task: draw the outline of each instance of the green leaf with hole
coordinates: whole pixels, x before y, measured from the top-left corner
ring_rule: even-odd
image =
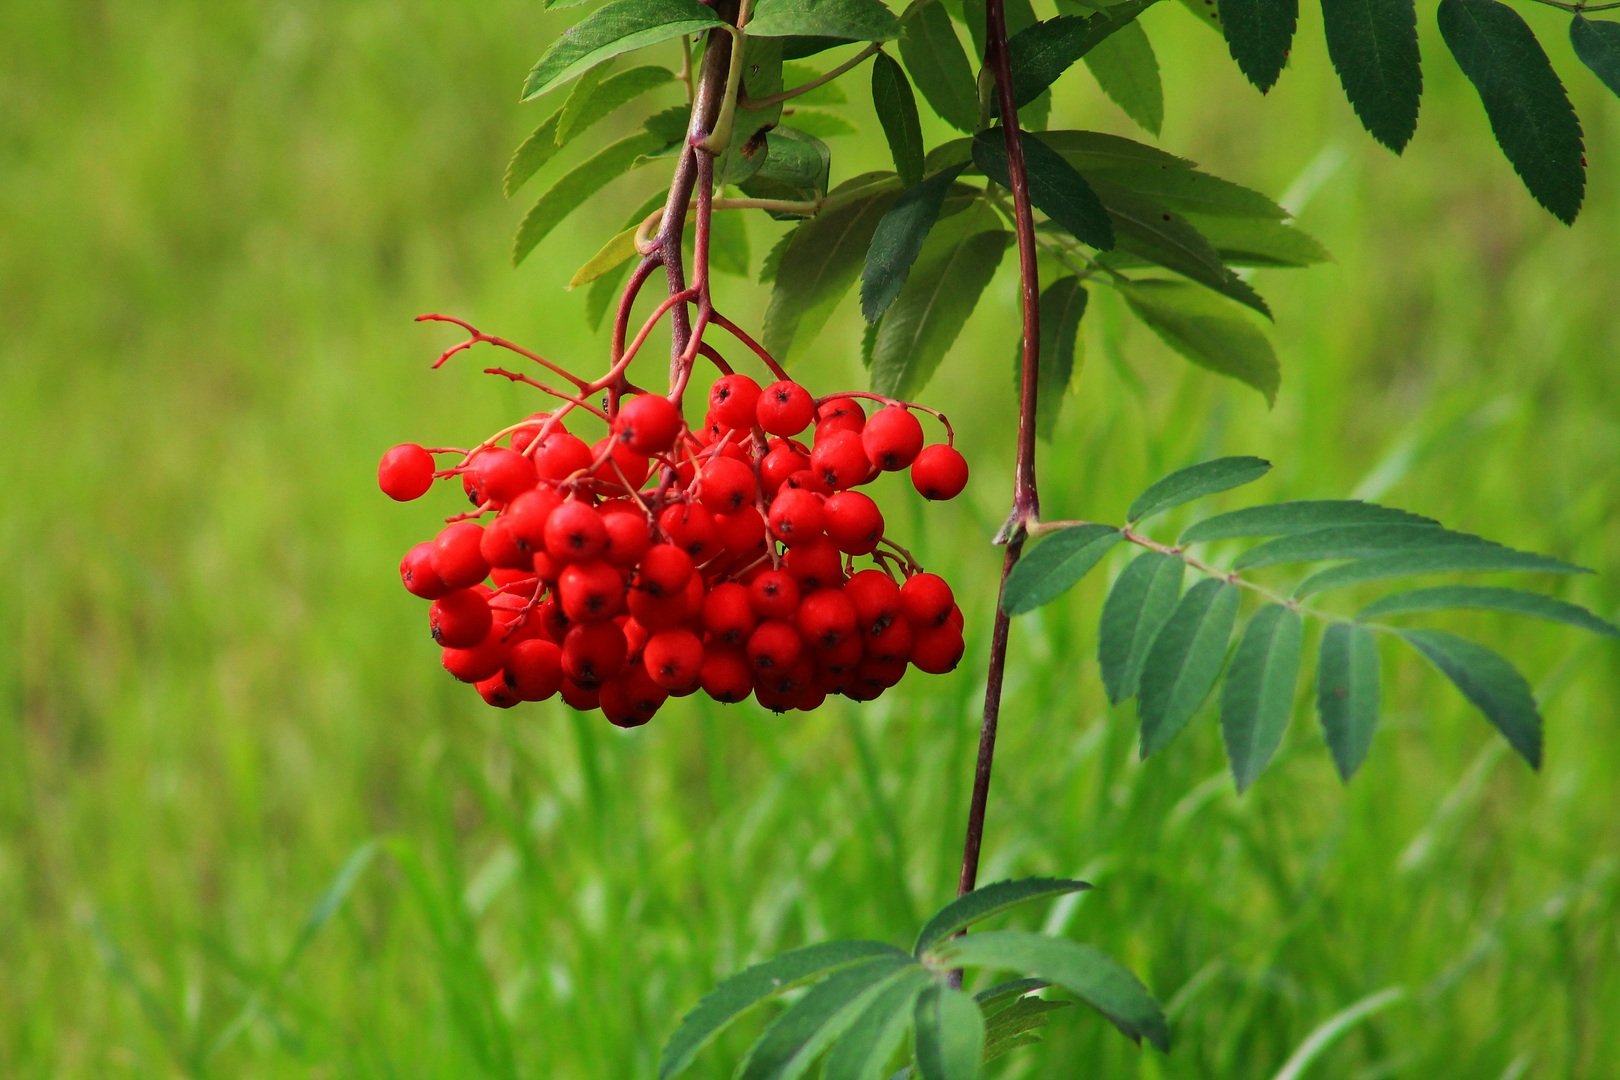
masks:
[[[1083,59],[1102,91],[1137,124],[1156,135],[1161,131],[1164,115],[1163,91],[1158,62],[1150,41],[1139,23],[1133,22],[1122,26],[1087,52]]]
[[[521,223],[514,241],[512,260],[514,265],[520,264],[536,245],[571,213],[605,186],[640,163],[644,156],[668,145],[664,138],[647,131],[641,131],[607,147],[560,179],[539,198]]]
[[[1399,154],[1416,129],[1422,84],[1414,0],[1321,0],[1328,53],[1352,107],[1367,130],[1382,144]]]
[[[765,135],[779,124],[783,110],[783,103],[778,101],[760,108],[751,109],[738,106],[734,116],[732,137],[727,147],[716,160],[714,168],[716,186],[742,183],[763,163]],[[741,76],[743,94],[749,99],[766,99],[784,90],[783,39],[747,36],[745,40]]]
[[[531,100],[613,57],[636,49],[724,24],[712,9],[694,0],[612,0],[561,35],[529,73],[523,86],[522,101]]]
[[[1190,362],[1221,375],[1237,379],[1259,391],[1272,405],[1280,382],[1280,367],[1269,340],[1259,329],[1200,286],[1182,282],[1141,280],[1119,286],[1129,306],[1164,342]]]
[[[1182,216],[1126,187],[1099,179],[1093,185],[1110,219],[1118,250],[1179,274],[1268,317],[1272,314],[1267,304],[1251,285],[1225,266],[1216,248]]]
[[[1079,582],[1123,537],[1119,529],[1107,525],[1087,524],[1057,530],[1028,548],[1009,574],[1003,591],[1002,611],[1009,616],[1021,614],[1049,603]]]
[[[794,1080],[808,1072],[815,1060],[857,1022],[864,1010],[908,971],[921,971],[920,965],[898,957],[882,955],[839,970],[813,986],[775,1018],[752,1047],[738,1073],[738,1080]]]
[[[901,1042],[912,1021],[916,1001],[925,990],[934,984],[933,976],[920,966],[913,965],[906,968],[864,1005],[859,1016],[828,1052],[823,1065],[822,1080],[865,1080],[878,1075]]]
[[[1114,229],[1108,212],[1086,179],[1058,153],[1044,144],[1039,137],[1022,131],[1020,137],[1025,160],[1029,194],[1033,206],[1082,241],[1101,250],[1111,249],[1115,243]],[[975,134],[972,145],[974,163],[990,178],[1005,186],[1010,182],[1004,130],[997,127]]]
[[[924,387],[956,339],[998,267],[1011,237],[999,227],[948,243],[938,232],[925,243],[916,265],[886,313],[874,339],[870,378],[873,392],[909,401]]]
[[[1016,104],[1021,107],[1031,102],[1049,87],[1061,75],[1109,37],[1130,23],[1157,0],[1125,0],[1092,15],[1063,15],[1030,25],[1013,33],[1008,43],[1009,63]]]
[[[1410,512],[1356,500],[1304,500],[1244,508],[1207,518],[1187,528],[1180,536],[1180,543],[1247,537],[1285,536],[1333,527],[1398,524],[1398,525],[1439,527],[1439,522]]]
[[[984,1021],[980,1010],[970,995],[948,986],[936,984],[924,991],[915,1004],[915,1054],[918,1076],[923,1080],[978,1080],[983,1055]]]
[[[1620,628],[1578,605],[1539,594],[1511,588],[1472,586],[1442,586],[1405,591],[1386,596],[1363,607],[1356,617],[1361,621],[1396,615],[1452,610],[1486,610],[1525,615],[1576,627],[1608,637],[1620,636]]]
[[[1245,76],[1262,92],[1268,91],[1276,82],[1286,61],[1298,18],[1298,0],[1219,0],[1218,7],[1221,25],[1231,54]]]
[[[1130,972],[1097,949],[1070,940],[1020,931],[987,931],[953,939],[936,950],[936,958],[943,966],[1021,971],[1063,988],[1104,1015],[1114,1026],[1134,1041],[1144,1038],[1161,1051],[1168,1053],[1171,1039],[1163,1013],[1144,986]]]
[[[1369,558],[1406,552],[1478,547],[1498,547],[1483,538],[1453,531],[1428,523],[1373,522],[1330,526],[1279,537],[1261,544],[1242,554],[1232,564],[1233,571],[1243,571],[1272,565],[1344,559]]]
[[[1496,140],[1534,198],[1564,223],[1573,223],[1583,201],[1585,176],[1581,125],[1557,75],[1528,25],[1514,10],[1494,0],[1441,0],[1437,13],[1441,33],[1458,64],[1479,93]]]
[[[1104,684],[1110,703],[1117,704],[1135,696],[1139,686],[1143,664],[1152,643],[1174,609],[1180,596],[1185,563],[1179,558],[1148,550],[1136,557],[1116,581],[1104,603],[1099,623],[1098,640],[1099,663]]]
[[[1343,781],[1348,782],[1366,758],[1377,723],[1379,707],[1379,661],[1375,636],[1363,627],[1336,622],[1326,629],[1320,647],[1317,678],[1317,711],[1328,747]]]
[[[1615,94],[1620,95],[1620,23],[1606,21],[1594,22],[1577,13],[1572,22],[1570,33],[1572,45],[1579,59]]]
[[[937,221],[946,195],[966,165],[959,165],[934,174],[896,198],[873,231],[861,279],[861,311],[868,323],[875,323],[900,292],[930,231]]]
[[[1041,292],[1038,301],[1040,333],[1036,425],[1038,435],[1047,440],[1053,437],[1064,396],[1078,372],[1077,360],[1080,325],[1088,303],[1088,295],[1076,275],[1066,275],[1056,279]],[[1016,386],[1021,377],[1022,342],[1014,350],[1013,374]]]
[[[1220,715],[1223,737],[1238,792],[1247,790],[1276,753],[1290,716],[1300,668],[1304,625],[1298,613],[1275,603],[1261,607],[1248,625],[1235,652],[1223,686]]]
[[[1142,670],[1138,698],[1138,711],[1142,726],[1140,754],[1144,759],[1166,746],[1184,728],[1208,694],[1222,671],[1239,603],[1238,590],[1223,580],[1207,579],[1196,583],[1181,599],[1151,645]]]
[[[1490,721],[1532,768],[1539,769],[1542,755],[1542,719],[1530,687],[1513,665],[1493,650],[1450,633],[1436,630],[1402,630],[1398,635],[1429,659]]]
[[[899,20],[878,0],[759,0],[747,25],[749,36],[770,37],[810,36],[845,41],[885,41],[899,34]]]
[[[1249,456],[1236,456],[1215,459],[1181,469],[1153,483],[1133,501],[1127,512],[1127,521],[1135,525],[1157,514],[1200,498],[1254,482],[1271,470],[1271,464],[1263,459]]]
[[[1304,267],[1331,260],[1332,256],[1315,238],[1287,222],[1188,213],[1187,218],[1217,250],[1223,262],[1230,266],[1253,267]]]
[[[828,942],[797,949],[753,966],[723,981],[690,1011],[662,1050],[658,1076],[663,1080],[679,1075],[690,1065],[695,1055],[738,1015],[762,1001],[803,982],[874,958],[898,956],[909,963],[908,954],[882,942],[857,940]]]
[[[937,114],[952,126],[963,132],[973,133],[978,127],[979,101],[975,75],[944,6],[934,0],[915,0],[902,16],[899,44],[901,57],[913,83]]]
[[[1332,589],[1395,577],[1446,572],[1497,572],[1526,571],[1548,573],[1585,573],[1590,571],[1546,556],[1524,552],[1494,544],[1480,544],[1412,550],[1362,559],[1327,568],[1308,577],[1295,588],[1294,595],[1301,598]]]
[[[919,116],[910,84],[901,65],[885,53],[879,53],[874,59],[871,81],[873,103],[898,173],[903,183],[910,187],[922,180],[924,152]]]
[[[954,900],[932,916],[919,933],[913,952],[919,957],[936,945],[969,926],[992,916],[1030,902],[1087,890],[1092,887],[1088,882],[1070,879],[1046,878],[1028,878],[998,882],[980,887]]]

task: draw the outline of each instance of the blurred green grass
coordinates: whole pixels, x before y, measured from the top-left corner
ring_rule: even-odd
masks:
[[[681,701],[634,734],[546,707],[493,714],[439,672],[416,605],[393,584],[397,554],[433,527],[430,510],[387,504],[371,480],[376,454],[400,439],[463,443],[530,409],[528,396],[460,368],[425,370],[445,338],[410,317],[442,309],[585,366],[606,352],[561,284],[625,213],[616,195],[601,199],[513,273],[505,253],[521,207],[498,196],[504,156],[541,116],[513,104],[520,76],[561,23],[528,5],[314,4],[8,5],[0,15],[0,297],[0,422],[16,461],[0,526],[11,642],[0,670],[0,1065],[7,1076],[646,1076],[674,1020],[722,973],[797,943],[835,935],[903,939],[954,882],[997,553],[985,543],[1007,505],[1014,287],[1000,282],[928,396],[956,417],[979,479],[969,500],[899,522],[926,560],[962,584],[971,662],[872,705],[784,718]],[[1134,762],[1134,718],[1104,706],[1091,662],[1102,580],[1018,625],[982,880],[1023,873],[1082,873],[1103,887],[1045,919],[1130,961],[1172,1008],[1180,1046],[1167,1061],[1136,1052],[1091,1016],[1062,1015],[1045,1047],[1015,1057],[1002,1076],[1270,1077],[1330,1016],[1393,986],[1404,995],[1324,1050],[1313,1076],[1601,1077],[1620,1054],[1620,844],[1614,831],[1620,652],[1567,631],[1480,617],[1465,624],[1533,673],[1549,719],[1546,771],[1531,777],[1445,683],[1414,659],[1387,657],[1386,724],[1357,782],[1341,791],[1311,720],[1300,716],[1266,782],[1236,799],[1208,715],[1153,763]],[[1168,4],[1147,16],[1168,85],[1166,147],[1289,201],[1338,259],[1312,272],[1262,273],[1286,375],[1278,407],[1186,367],[1104,301],[1087,321],[1087,367],[1043,462],[1047,514],[1110,517],[1152,477],[1204,454],[1261,453],[1279,464],[1257,498],[1371,495],[1604,571],[1553,587],[1613,618],[1620,609],[1620,396],[1614,389],[1613,237],[1620,234],[1620,107],[1569,57],[1560,18],[1529,12],[1582,110],[1594,180],[1574,230],[1537,211],[1491,145],[1483,115],[1426,24],[1427,89],[1418,138],[1398,161],[1358,132],[1307,16],[1290,71],[1266,99],[1243,85],[1217,39]],[[859,384],[854,304],[794,362],[825,386]],[[1136,134],[1080,74],[1057,111],[1061,121]],[[764,294],[732,278],[727,310],[756,323]],[[865,136],[834,142],[846,176],[879,146]],[[779,227],[753,225],[756,260]],[[736,1038],[707,1059],[717,1076]]]

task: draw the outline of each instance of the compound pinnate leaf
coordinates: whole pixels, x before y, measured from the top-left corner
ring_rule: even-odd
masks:
[[[1245,508],[1214,516],[1192,525],[1181,534],[1180,542],[1185,543],[1219,539],[1291,535],[1331,527],[1376,524],[1393,524],[1439,526],[1438,521],[1402,510],[1356,500],[1305,500]]]
[[[815,985],[771,1022],[750,1050],[738,1074],[738,1080],[794,1080],[807,1072],[817,1057],[857,1022],[867,1006],[907,971],[923,972],[919,965],[890,955],[867,960],[837,971]]]
[[[1200,286],[1174,281],[1137,281],[1120,287],[1129,306],[1164,342],[1190,362],[1218,374],[1234,378],[1258,390],[1272,405],[1280,382],[1280,367],[1268,337],[1254,325],[1234,312]]]
[[[1273,603],[1262,608],[1249,623],[1234,654],[1223,688],[1220,713],[1223,736],[1238,792],[1246,791],[1270,761],[1280,743],[1290,715],[1300,668],[1304,624],[1297,612]]]
[[[926,244],[917,264],[886,313],[874,339],[870,381],[875,392],[902,399],[912,398],[927,382],[955,340],[998,267],[1011,236],[999,227],[954,243]]]
[[[1363,559],[1408,552],[1497,546],[1482,538],[1445,529],[1435,524],[1375,523],[1330,526],[1279,537],[1252,548],[1234,561],[1231,569],[1239,571],[1280,564],[1345,559]]]
[[[1298,18],[1298,0],[1219,0],[1218,7],[1221,23],[1230,53],[1245,76],[1263,93],[1275,84],[1286,61]]]
[[[1084,177],[1058,153],[1030,133],[1020,132],[1020,138],[1025,160],[1030,200],[1036,208],[1083,242],[1101,250],[1113,248],[1115,241],[1114,228],[1103,204]],[[997,127],[975,134],[972,145],[974,163],[990,178],[1006,187],[1009,179],[1004,130]]]
[[[929,232],[937,221],[945,198],[955,180],[965,168],[964,164],[934,174],[896,198],[875,227],[866,255],[861,284],[861,305],[863,315],[870,324],[876,322],[900,292]]]
[[[1044,91],[1061,75],[1107,38],[1129,24],[1157,0],[1125,0],[1091,16],[1065,15],[1032,24],[1016,31],[1007,44],[1015,102],[1020,106],[1030,103]]]
[[[1188,213],[1188,219],[1216,249],[1227,266],[1258,267],[1304,267],[1331,260],[1332,256],[1315,238],[1293,225],[1285,222]]]
[[[1494,0],[1440,0],[1438,20],[1442,35],[1461,69],[1477,89],[1497,141],[1534,199],[1566,224],[1574,221],[1584,196],[1583,140],[1579,121],[1552,66],[1528,25],[1514,10]]]
[[[636,255],[635,236],[638,227],[630,227],[615,235],[584,264],[574,274],[566,287],[570,290],[599,279]]]
[[[1084,57],[1084,61],[1103,92],[1136,123],[1156,135],[1161,131],[1164,114],[1163,91],[1158,62],[1146,33],[1138,23],[1132,22],[1118,28],[1115,32],[1092,48]]]
[[[1280,220],[1287,216],[1287,211],[1262,193],[1187,166],[1141,165],[1120,164],[1096,171],[1095,181],[1129,191],[1179,213],[1207,216]]]
[[[1194,585],[1181,599],[1151,645],[1142,670],[1138,698],[1141,733],[1140,755],[1144,759],[1168,744],[1184,728],[1216,682],[1225,663],[1226,653],[1239,603],[1238,590],[1223,580],[1207,579]]]
[[[1077,583],[1124,537],[1118,528],[1097,524],[1087,524],[1058,530],[1028,549],[1019,560],[1008,577],[1003,591],[1002,610],[1009,616],[1025,613],[1052,601]]]
[[[1530,687],[1520,673],[1501,655],[1481,645],[1447,632],[1435,630],[1402,630],[1399,635],[1432,662],[1482,712],[1532,768],[1539,769],[1542,755],[1542,720]]]
[[[915,1052],[918,1076],[923,1080],[977,1080],[982,1062],[985,1032],[983,1015],[971,996],[952,987],[936,984],[924,991],[915,1004]]]
[[[1041,133],[1042,140],[1082,172],[1087,174],[1121,168],[1150,169],[1193,169],[1193,162],[1125,137],[1106,133],[1081,130],[1055,130]]]
[[[644,156],[669,145],[665,139],[648,131],[642,131],[610,145],[563,177],[541,196],[524,218],[515,237],[512,260],[514,265],[521,263],[534,247],[568,215],[612,180],[644,162]]]
[[[1041,292],[1038,301],[1040,332],[1036,425],[1038,434],[1044,439],[1051,440],[1059,415],[1064,395],[1077,372],[1077,357],[1080,324],[1088,304],[1088,295],[1077,276],[1067,275],[1055,280]],[[1021,378],[1021,344],[1015,351],[1014,379]]]
[[[1386,596],[1363,607],[1356,617],[1362,621],[1385,616],[1460,609],[1489,610],[1535,617],[1576,627],[1609,637],[1620,637],[1620,628],[1578,605],[1539,594],[1511,588],[1471,586],[1442,586],[1407,591]]]
[[[1395,577],[1444,572],[1491,572],[1530,571],[1548,573],[1586,573],[1586,569],[1545,556],[1524,552],[1487,542],[1441,548],[1425,548],[1366,558],[1327,568],[1309,576],[1294,589],[1294,596],[1301,598],[1331,589]]]
[[[953,939],[939,948],[935,955],[942,966],[1022,971],[1065,989],[1102,1014],[1133,1041],[1145,1038],[1158,1049],[1167,1053],[1170,1045],[1169,1030],[1162,1012],[1141,982],[1127,970],[1096,948],[1065,939],[1018,931],[987,931]]]
[[[1026,1045],[1025,1040],[1039,1041],[1034,1033],[1050,1024],[1050,1013],[1073,1006],[1071,1001],[1024,997],[986,1019],[984,1061],[988,1063],[1020,1045]]]
[[[992,1014],[997,1006],[1002,1005],[1011,999],[1016,999],[1034,991],[1045,988],[1049,984],[1043,980],[1032,978],[1017,978],[997,984],[976,993],[975,999],[987,1016]]]
[[[603,61],[632,50],[723,24],[714,11],[695,0],[613,0],[562,34],[528,74],[523,87],[522,100],[528,101],[579,75]]]
[[[805,947],[762,962],[724,980],[689,1012],[663,1049],[659,1069],[660,1080],[668,1080],[684,1071],[699,1051],[739,1014],[769,997],[805,981],[877,957],[899,957],[909,962],[909,955],[883,942],[857,940],[828,942]]]
[[[1099,663],[1106,692],[1111,703],[1117,704],[1135,696],[1148,649],[1174,608],[1180,595],[1185,563],[1179,558],[1148,550],[1133,560],[1117,580],[1104,603],[1099,624]]]
[[[880,52],[874,59],[871,81],[873,102],[901,180],[909,187],[918,183],[922,179],[924,152],[919,116],[910,84],[901,65],[885,53]]]
[[[1367,755],[1378,719],[1379,699],[1379,663],[1376,641],[1372,633],[1363,627],[1336,622],[1324,632],[1319,654],[1317,680],[1317,710],[1327,744],[1342,779],[1348,783]]]
[[[560,147],[620,107],[644,93],[673,82],[675,76],[669,70],[656,66],[641,66],[607,76],[599,80],[581,80],[570,94],[561,111],[555,138]]]
[[[560,110],[538,126],[535,130],[514,152],[508,163],[503,180],[503,192],[509,198],[555,155],[559,148],[556,135],[561,114]]]
[[[763,37],[788,37],[801,36],[827,38],[845,41],[881,41],[893,38],[899,33],[899,21],[879,0],[759,0],[747,25],[747,34]]]
[[[944,6],[936,0],[915,0],[902,17],[899,45],[901,56],[913,82],[936,113],[952,126],[963,132],[972,133],[978,126],[979,108],[977,86],[971,66]]]
[[[830,152],[824,143],[809,134],[790,127],[778,127],[766,133],[762,141],[763,159],[747,180],[739,185],[744,194],[757,198],[804,202],[813,202],[826,194],[830,168]]]
[[[1367,130],[1381,143],[1399,154],[1410,139],[1417,125],[1422,82],[1414,0],[1322,0],[1325,35],[1330,58],[1353,108]]]
[[[1578,14],[1572,21],[1570,35],[1573,48],[1580,60],[1615,94],[1620,95],[1620,22],[1593,22]]]
[[[1098,179],[1095,184],[1096,194],[1103,202],[1117,238],[1118,250],[1175,272],[1270,318],[1272,314],[1267,304],[1251,285],[1225,266],[1213,244],[1180,215],[1126,187]]]
[[[1136,524],[1154,515],[1194,500],[1253,482],[1271,470],[1271,463],[1257,457],[1236,456],[1216,459],[1181,469],[1155,482],[1139,495],[1127,510],[1127,521]]]
[[[935,982],[927,970],[915,965],[906,968],[865,1004],[859,1016],[828,1052],[823,1065],[822,1080],[866,1080],[877,1075],[901,1041],[911,1022],[916,999]]]
[[[988,917],[1032,901],[1087,890],[1092,887],[1089,883],[1073,879],[1030,878],[998,882],[980,887],[954,900],[932,916],[919,933],[913,951],[919,956],[959,931]]]

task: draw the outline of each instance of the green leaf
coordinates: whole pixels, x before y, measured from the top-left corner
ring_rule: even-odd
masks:
[[[1161,131],[1164,114],[1163,92],[1158,62],[1146,33],[1137,22],[1121,27],[1090,50],[1083,59],[1101,88],[1134,122],[1156,135]]]
[[[1545,556],[1524,552],[1498,545],[1484,543],[1440,549],[1421,549],[1368,558],[1328,568],[1309,576],[1294,589],[1294,596],[1302,598],[1330,589],[1401,576],[1446,572],[1491,572],[1530,571],[1550,573],[1586,573],[1585,569]]]
[[[1059,154],[1030,133],[1020,132],[1020,139],[1024,155],[1030,199],[1034,206],[1081,241],[1101,250],[1112,248],[1115,242],[1114,230],[1107,211],[1085,178]],[[1010,184],[1004,129],[996,127],[975,134],[972,144],[974,161],[987,176],[1004,186]]]
[[[569,214],[609,183],[635,166],[644,155],[666,145],[664,139],[643,130],[607,147],[559,180],[539,198],[521,223],[514,242],[512,261],[514,265],[520,264],[533,248]]]
[[[900,63],[880,51],[874,59],[871,81],[873,102],[899,175],[903,183],[909,187],[922,180],[924,151],[919,116],[910,84]]]
[[[1280,367],[1268,338],[1250,322],[1231,311],[1197,285],[1169,281],[1137,281],[1120,287],[1129,306],[1166,344],[1193,363],[1221,375],[1235,378],[1260,392],[1273,405],[1280,380]]]
[[[807,202],[818,200],[826,194],[830,169],[830,152],[824,143],[810,135],[790,127],[779,127],[765,134],[763,141],[764,155],[760,166],[739,186],[744,193],[752,197]]]
[[[801,93],[794,99],[796,103],[808,105],[830,105],[839,106],[848,104],[848,97],[838,81],[825,82],[811,90]],[[820,77],[823,73],[819,67],[813,65],[798,63],[785,65],[784,77],[789,85],[799,86]]]
[[[1032,978],[1016,978],[992,986],[975,994],[975,999],[987,1016],[995,1012],[995,1007],[1004,1003],[1011,999],[1018,999],[1031,992],[1045,988],[1049,985],[1046,981]]]
[[[1268,604],[1259,610],[1249,624],[1235,652],[1223,688],[1220,714],[1223,736],[1238,792],[1245,791],[1270,761],[1282,739],[1292,708],[1300,667],[1304,625],[1298,613],[1280,605]]]
[[[823,1065],[822,1080],[865,1080],[878,1075],[899,1044],[911,1021],[916,1000],[933,983],[933,977],[923,968],[914,965],[906,968],[865,1005],[860,1015],[828,1053]]]
[[[1331,260],[1331,255],[1316,239],[1291,224],[1283,222],[1189,214],[1188,219],[1216,249],[1224,263],[1230,266],[1275,267],[1303,267]]]
[[[1378,524],[1439,527],[1438,521],[1402,510],[1356,500],[1306,500],[1250,507],[1217,515],[1190,526],[1179,537],[1181,544],[1219,539],[1289,535],[1331,527]]]
[[[900,292],[929,232],[936,222],[947,193],[966,164],[935,173],[894,200],[873,231],[862,274],[861,297],[862,313],[868,323],[875,323]]]
[[[632,226],[615,235],[584,264],[576,271],[566,287],[570,290],[594,281],[622,265],[636,255],[635,238],[637,227]]]
[[[986,1063],[1001,1056],[1050,1023],[1050,1013],[1073,1006],[1071,1001],[1025,997],[986,1019],[984,1058]]]
[[[1083,173],[1089,174],[1111,169],[1134,168],[1139,170],[1170,169],[1192,169],[1192,162],[1161,150],[1122,136],[1083,130],[1042,131],[1041,139]]]
[[[1351,105],[1366,128],[1377,140],[1399,154],[1416,130],[1422,84],[1414,0],[1322,0],[1325,36],[1330,57]]]
[[[764,161],[765,135],[781,121],[783,103],[779,101],[757,109],[738,108],[733,121],[733,135],[728,146],[715,162],[716,185],[739,184],[748,179]],[[744,94],[753,99],[766,99],[784,90],[783,39],[747,36],[745,40],[741,75]]]
[[[1298,18],[1298,0],[1219,0],[1218,7],[1221,23],[1230,53],[1246,77],[1262,92],[1268,91],[1275,83],[1286,61]]]
[[[998,882],[980,887],[952,901],[930,918],[920,932],[914,946],[914,954],[920,956],[940,942],[971,925],[984,919],[1017,906],[1037,900],[1088,890],[1092,887],[1089,883],[1077,880],[1050,878],[1028,878]]]
[[[1060,529],[1028,548],[1008,576],[1003,592],[1002,611],[1009,616],[1021,614],[1050,602],[1079,582],[1123,536],[1119,529],[1097,523]]]
[[[819,139],[825,139],[858,135],[861,131],[841,114],[824,110],[799,107],[793,113],[794,129]]]
[[[1062,74],[1108,37],[1129,24],[1157,0],[1125,0],[1090,16],[1064,15],[1031,25],[1014,33],[1008,43],[1008,54],[1015,101],[1020,107],[1034,100]]]
[[[694,0],[612,0],[561,35],[529,73],[524,83],[521,100],[530,101],[610,58],[639,48],[724,24],[712,9]]]
[[[890,955],[864,961],[836,972],[810,988],[771,1023],[750,1050],[738,1074],[739,1080],[794,1080],[807,1072],[817,1057],[857,1022],[865,1008],[908,970],[921,972],[920,965]]]
[[[1456,635],[1436,630],[1402,630],[1398,634],[1420,652],[1454,683],[1467,699],[1479,709],[1533,769],[1539,769],[1542,755],[1542,720],[1529,685],[1510,662],[1494,651]]]
[[[1098,180],[1094,189],[1105,206],[1118,242],[1118,249],[1180,274],[1270,318],[1269,308],[1254,288],[1224,265],[1218,252],[1211,243],[1181,216],[1125,187]]]
[[[1283,220],[1288,212],[1264,194],[1187,166],[1156,164],[1117,164],[1098,170],[1093,182],[1100,192],[1102,186],[1124,191],[1183,214],[1195,214],[1204,217]]]
[[[664,1080],[678,1075],[688,1067],[696,1054],[738,1015],[767,998],[807,980],[877,957],[898,957],[911,960],[903,951],[879,941],[831,941],[794,950],[753,966],[724,980],[689,1012],[664,1047],[660,1058],[659,1079]]]
[[[836,303],[857,277],[877,225],[899,192],[898,180],[876,181],[869,175],[848,180],[830,193],[820,212],[797,229],[783,250],[764,320],[763,345],[779,358],[785,356],[798,335],[811,336],[824,324]]]
[[[1514,10],[1494,0],[1440,0],[1438,20],[1442,35],[1461,69],[1478,91],[1496,140],[1534,198],[1564,223],[1572,223],[1582,204],[1585,178],[1581,127],[1563,87],[1531,29]]]
[[[1317,708],[1327,744],[1343,781],[1348,782],[1366,757],[1377,724],[1379,705],[1379,661],[1376,641],[1372,633],[1363,627],[1336,622],[1325,630],[1320,649],[1317,680]]]
[[[1053,437],[1064,395],[1077,371],[1076,358],[1080,326],[1089,297],[1076,275],[1065,275],[1055,280],[1041,292],[1038,303],[1040,332],[1037,401],[1037,433],[1048,441]],[[1014,379],[1020,378],[1020,364],[1015,362]],[[1021,342],[1014,355],[1021,359]]]
[[[978,127],[979,103],[976,79],[951,21],[942,4],[931,0],[915,0],[902,17],[899,44],[902,60],[913,82],[936,113],[950,125],[963,132],[973,133]]]
[[[915,1004],[915,1053],[919,1076],[924,1080],[977,1080],[983,1055],[984,1021],[977,1005],[968,993],[936,983],[923,992]]]
[[[1182,598],[1151,645],[1142,670],[1137,708],[1142,723],[1140,755],[1144,759],[1169,743],[1182,730],[1213,687],[1223,666],[1239,602],[1238,590],[1221,579],[1206,579],[1195,584]]]
[[[1143,664],[1152,643],[1175,607],[1180,595],[1185,563],[1179,558],[1148,550],[1133,560],[1115,583],[1103,605],[1098,632],[1099,665],[1109,702],[1117,704],[1136,695],[1140,681]]]
[[[1232,565],[1234,572],[1279,564],[1374,557],[1411,551],[1465,547],[1496,546],[1480,537],[1448,530],[1433,524],[1370,523],[1331,526],[1284,536],[1263,543],[1242,554]]]
[[[1543,595],[1510,588],[1469,586],[1441,586],[1401,592],[1384,597],[1363,607],[1356,617],[1360,621],[1392,615],[1463,609],[1488,610],[1531,616],[1576,627],[1609,637],[1620,636],[1620,628],[1577,605]]]
[[[770,37],[811,36],[848,41],[885,41],[899,34],[899,21],[879,0],[759,0],[747,25],[749,36]]]
[[[553,157],[559,148],[555,138],[560,116],[560,111],[548,118],[515,150],[507,166],[503,181],[503,192],[509,198],[530,178]]]
[[[1152,516],[1193,500],[1254,482],[1271,470],[1271,463],[1257,457],[1237,456],[1214,459],[1179,470],[1157,481],[1140,494],[1127,510],[1127,521],[1134,525]]]
[[[1170,1047],[1169,1031],[1161,1009],[1134,975],[1095,948],[1065,939],[1018,931],[989,931],[954,939],[939,948],[937,957],[942,966],[1022,971],[1063,988],[1100,1012],[1131,1040],[1145,1039],[1165,1053]]]
[[[672,84],[675,76],[668,69],[656,66],[640,66],[596,80],[581,79],[569,95],[560,113],[556,137],[559,146],[563,145],[632,100],[652,90]],[[589,74],[593,75],[606,69],[594,68]]]
[[[953,244],[927,242],[915,268],[886,313],[874,341],[870,381],[874,392],[901,399],[913,399],[927,382],[956,339],[976,303],[994,275],[1008,244],[1009,234],[998,227]]]
[[[1620,22],[1593,22],[1578,13],[1572,21],[1570,33],[1572,45],[1579,59],[1615,94],[1620,95]]]

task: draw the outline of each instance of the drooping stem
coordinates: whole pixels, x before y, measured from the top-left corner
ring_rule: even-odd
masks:
[[[986,0],[986,65],[994,76],[1008,161],[1009,185],[1014,201],[1015,228],[1019,252],[1023,324],[1018,427],[1013,508],[1001,535],[1006,546],[993,629],[979,746],[957,895],[972,891],[976,884],[998,725],[1010,624],[1001,604],[1005,583],[1022,550],[1027,524],[1038,518],[1039,504],[1035,468],[1035,436],[1039,351],[1039,287],[1034,226],[1007,47],[1004,0]]]

